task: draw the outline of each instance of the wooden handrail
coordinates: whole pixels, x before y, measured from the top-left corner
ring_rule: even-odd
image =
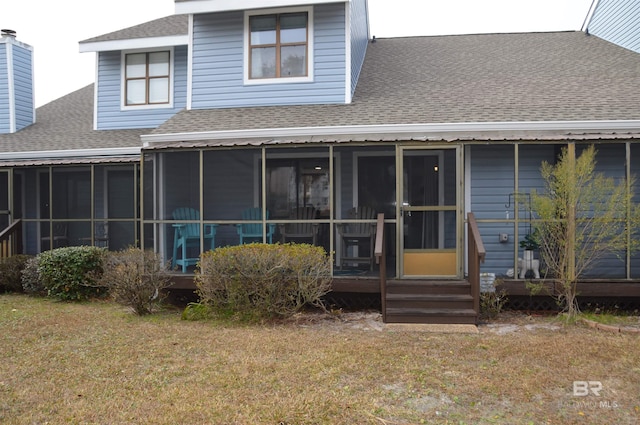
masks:
[[[374,249],[374,253],[376,260],[376,262],[379,266],[380,282],[381,304],[382,316],[383,322],[386,322],[386,258],[384,238],[384,213],[378,213],[377,215],[375,244]]]
[[[479,316],[480,313],[480,263],[484,262],[486,254],[486,252],[475,218],[474,214],[470,212],[467,217],[468,231],[468,278],[471,285],[471,289],[474,305],[474,309]]]
[[[20,219],[15,221],[0,233],[0,258],[7,258],[17,254],[22,253],[22,223]]]

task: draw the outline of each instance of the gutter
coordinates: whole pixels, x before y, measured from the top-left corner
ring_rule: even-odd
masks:
[[[137,155],[141,154],[141,147],[127,147],[125,148],[95,149],[56,150],[52,151],[33,151],[0,153],[0,161],[15,160],[52,159],[99,157]]]
[[[457,137],[468,136],[484,132],[536,132],[591,133],[640,132],[640,120],[612,120],[608,121],[539,121],[517,122],[482,122],[458,123],[404,124],[337,126],[306,127],[274,128],[170,133],[141,135],[141,140],[144,148],[156,143],[214,140],[227,139],[304,137],[373,134],[382,135],[425,134],[449,134]]]

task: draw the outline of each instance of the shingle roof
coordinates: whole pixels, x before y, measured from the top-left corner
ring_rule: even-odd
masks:
[[[154,20],[131,27],[95,37],[81,41],[80,44],[86,43],[144,38],[161,37],[180,35],[188,35],[188,15],[183,14],[181,15],[172,15]]]
[[[18,152],[84,149],[102,149],[136,147],[141,147],[139,135],[149,133],[149,129],[93,131],[93,123],[94,85],[92,84],[38,108],[36,112],[36,123],[18,132],[11,134],[0,134],[0,152]]]
[[[500,34],[379,39],[369,47],[353,102],[347,105],[315,105],[256,107],[182,111],[155,130],[93,130],[93,84],[38,108],[36,123],[16,133],[0,135],[0,153],[77,149],[141,147],[140,135],[251,129],[430,123],[613,120],[640,120],[640,55],[581,32]],[[367,136],[372,140],[395,140],[392,134]],[[315,137],[319,141],[346,141],[350,138]],[[424,135],[402,135],[402,139],[424,140]],[[585,138],[607,138],[606,134],[585,134]],[[485,136],[491,140],[505,139],[505,134]],[[610,138],[626,137],[618,133]],[[363,135],[356,140],[369,140]]]
[[[347,105],[311,105],[272,107],[258,107],[183,111],[152,132],[157,134],[246,129],[426,123],[618,120],[640,120],[640,55],[581,32],[556,32],[550,33],[495,34],[381,39],[369,44],[366,58],[352,103]]]

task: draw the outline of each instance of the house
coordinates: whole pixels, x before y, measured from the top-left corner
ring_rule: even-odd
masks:
[[[387,321],[476,322],[478,258],[469,247],[479,234],[487,254],[480,271],[501,276],[518,265],[519,245],[531,224],[524,199],[531,190],[542,186],[539,169],[542,160],[553,161],[562,147],[572,143],[579,150],[593,143],[598,147],[598,170],[621,179],[640,172],[640,54],[583,31],[374,39],[368,32],[367,0],[332,1],[304,0],[241,1],[175,0],[177,14],[79,42],[81,51],[96,53],[96,82],[42,107],[23,118],[17,111],[18,99],[32,99],[32,89],[8,90],[0,82],[0,96],[10,100],[0,113],[0,219],[4,227],[20,219],[24,253],[32,254],[67,244],[101,244],[113,250],[134,244],[157,250],[189,278],[200,251],[239,243],[244,223],[262,226],[260,241],[296,240],[316,243],[334,254],[335,291],[381,293]],[[591,271],[593,277],[603,281],[593,295],[640,297],[640,256],[629,251]],[[384,268],[373,265],[372,235],[345,236],[345,226],[384,229]],[[6,33],[0,45],[0,61],[9,76],[19,73],[3,49],[22,49],[29,59],[29,47]],[[377,217],[352,215],[362,205],[384,216],[384,225],[377,227]],[[524,294],[524,281],[517,278],[508,286],[513,295]],[[188,226],[196,229],[192,240],[184,235]],[[31,81],[29,66],[23,66],[24,80]],[[259,215],[242,215],[251,208]]]

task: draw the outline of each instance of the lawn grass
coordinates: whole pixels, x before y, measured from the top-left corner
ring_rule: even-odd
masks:
[[[0,424],[402,424],[436,423],[447,424],[636,424],[640,419],[640,340],[638,336],[602,332],[580,325],[548,324],[548,319],[535,318],[545,326],[510,333],[444,334],[365,329],[325,321],[331,325],[296,323],[243,326],[211,322],[180,321],[180,310],[171,310],[141,318],[114,304],[105,302],[71,304],[18,295],[0,295]],[[601,396],[574,397],[572,381],[601,381]]]

